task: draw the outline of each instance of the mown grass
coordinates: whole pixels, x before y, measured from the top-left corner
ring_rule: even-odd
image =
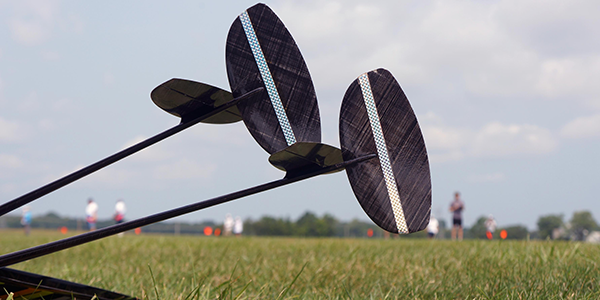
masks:
[[[278,299],[407,299],[600,299],[600,247],[596,245],[564,242],[530,241],[488,241],[474,240],[459,242],[433,240],[397,239],[390,240],[267,238],[248,237],[240,238],[212,238],[189,236],[127,235],[123,238],[113,237],[19,264],[12,267],[149,299]],[[0,231],[0,253],[6,253],[63,237],[57,233],[36,231],[29,238],[16,231]]]

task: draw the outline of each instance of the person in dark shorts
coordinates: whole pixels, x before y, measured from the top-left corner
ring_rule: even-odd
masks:
[[[463,239],[462,213],[464,209],[464,204],[460,197],[460,193],[455,191],[455,200],[451,203],[450,210],[453,215],[453,225],[451,233],[452,240],[456,240],[458,233],[458,239],[461,240]]]

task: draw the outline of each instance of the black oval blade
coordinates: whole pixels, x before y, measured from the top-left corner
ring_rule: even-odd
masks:
[[[365,212],[380,227],[393,233],[411,233],[425,229],[429,221],[431,206],[431,185],[429,164],[425,144],[415,115],[403,91],[390,72],[384,69],[378,69],[362,75],[350,85],[344,97],[340,117],[340,140],[344,161],[368,154],[376,153],[378,158],[348,167],[347,174],[354,193]]]
[[[281,21],[270,8],[263,4],[258,4],[244,11],[233,23],[228,34],[226,49],[226,60],[228,77],[233,96],[236,97],[258,87],[264,87],[268,92],[237,103],[245,124],[253,137],[268,153],[275,153],[297,142],[321,142],[320,120],[315,91],[307,66],[293,38]]]
[[[155,88],[151,93],[151,99],[157,106],[171,114],[182,118],[182,123],[192,120],[211,111],[215,108],[232,100],[234,96],[229,92],[210,85],[198,82],[182,79],[173,78]],[[206,119],[200,122],[216,124],[233,123],[241,120],[241,115],[237,107],[234,106],[224,111]]]

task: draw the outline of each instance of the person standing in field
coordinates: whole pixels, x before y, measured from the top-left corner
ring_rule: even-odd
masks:
[[[463,239],[462,213],[464,209],[464,202],[460,198],[460,193],[455,191],[455,197],[454,201],[450,204],[450,210],[453,214],[453,225],[451,233],[452,240],[456,240],[458,234],[458,239],[461,240]]]
[[[490,214],[484,225],[485,225],[486,228],[490,238],[488,239],[492,239],[494,233],[497,226],[497,224],[493,216],[493,215]]]
[[[234,220],[231,214],[227,213],[225,218],[224,225],[224,236],[229,236],[233,233],[232,232],[234,225]]]
[[[243,222],[241,218],[242,217],[236,216],[233,228],[233,231],[234,235],[238,237],[241,236],[241,235],[243,231]]]
[[[32,218],[29,206],[24,206],[23,209],[21,221],[21,223],[24,227],[24,231],[26,236],[28,236],[30,233],[31,224]]]
[[[439,230],[439,221],[432,215],[431,214],[430,221],[427,227],[428,237],[429,239],[433,239],[438,234]]]
[[[116,203],[115,208],[115,212],[114,217],[113,217],[117,225],[123,222],[124,222],[124,216],[126,212],[126,207],[124,201],[121,199],[119,199]]]
[[[114,219],[116,224],[119,224],[124,222],[124,218],[126,211],[126,207],[124,202],[122,199],[118,199],[116,203],[115,208],[115,212],[113,218]],[[119,238],[120,237],[124,236],[124,232],[122,232],[118,233]]]
[[[96,224],[97,218],[98,206],[96,202],[91,198],[88,199],[88,204],[86,207],[86,219],[88,226],[89,230],[92,231],[96,230]]]

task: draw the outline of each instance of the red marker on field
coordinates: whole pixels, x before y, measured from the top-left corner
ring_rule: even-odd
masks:
[[[134,231],[136,235],[140,235],[141,233],[141,228],[138,227],[138,229],[137,227]]]
[[[373,231],[370,227],[367,231],[367,236],[369,237],[373,237]]]
[[[60,229],[60,232],[63,234],[67,234],[68,232],[68,228],[66,226],[62,226]]]
[[[204,229],[204,233],[207,237],[208,236],[212,235],[213,231],[212,227],[208,226],[207,225]]]
[[[492,241],[493,235],[490,231],[486,231],[486,236],[490,241],[491,239]]]
[[[500,237],[503,239],[506,239],[507,237],[507,231],[503,229],[500,233]]]

